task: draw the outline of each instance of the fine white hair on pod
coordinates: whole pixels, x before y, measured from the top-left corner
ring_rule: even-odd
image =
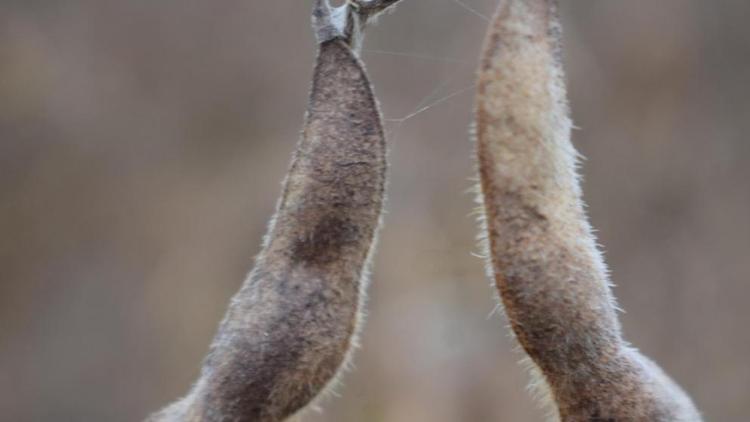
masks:
[[[293,416],[335,385],[337,377],[350,360],[362,324],[369,263],[373,254],[385,196],[386,164],[386,147],[381,115],[367,74],[355,50],[365,21],[396,2],[368,2],[365,7],[356,7],[350,2],[333,10],[326,0],[315,0],[313,27],[319,43],[304,128],[285,181],[282,193],[254,268],[239,291],[233,298],[203,364],[200,377],[186,397],[150,417],[149,422],[219,421],[276,422]]]
[[[530,365],[541,377],[534,384],[541,397],[547,397],[555,418],[568,422],[589,421],[700,421],[701,417],[687,394],[656,365],[633,348],[623,339],[607,271],[585,212],[577,168],[578,156],[570,140],[571,126],[561,60],[561,30],[556,0],[501,0],[489,28],[478,74],[476,106],[476,143],[485,236],[489,266],[514,334],[529,358]]]

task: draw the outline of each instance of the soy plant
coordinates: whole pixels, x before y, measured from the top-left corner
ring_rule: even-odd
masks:
[[[490,25],[479,70],[476,109],[477,154],[489,261],[489,265],[513,331],[539,377],[537,383],[547,394],[554,419],[568,422],[591,421],[700,421],[701,417],[688,396],[653,362],[623,340],[605,265],[586,215],[577,168],[577,154],[570,140],[571,127],[561,60],[561,32],[556,0],[502,0]]]
[[[318,41],[318,52],[303,132],[292,161],[278,205],[254,268],[234,298],[204,361],[200,377],[186,396],[147,420],[153,422],[200,421],[271,422],[284,420],[300,411],[330,386],[351,357],[360,325],[369,265],[382,212],[386,171],[386,148],[381,117],[367,74],[357,54],[367,21],[397,2],[393,0],[352,1],[334,9],[324,0],[315,0],[313,24]]]

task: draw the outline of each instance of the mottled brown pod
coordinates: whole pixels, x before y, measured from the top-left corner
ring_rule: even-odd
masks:
[[[519,342],[541,374],[558,417],[563,421],[700,421],[700,416],[688,396],[656,365],[623,340],[606,269],[584,210],[576,167],[577,154],[570,140],[571,125],[560,57],[560,29],[555,0],[502,0],[491,24],[480,66],[476,110],[477,151],[490,264],[508,319]]]
[[[304,130],[287,177],[279,204],[254,269],[232,301],[204,363],[200,378],[187,396],[149,419],[153,422],[192,421],[272,422],[286,419],[310,403],[332,382],[350,357],[360,321],[367,279],[367,267],[372,253],[383,204],[386,167],[386,149],[380,114],[366,73],[352,46],[365,21],[347,5],[333,11],[325,1],[317,1],[314,20],[319,46]],[[348,26],[352,31],[339,31]]]

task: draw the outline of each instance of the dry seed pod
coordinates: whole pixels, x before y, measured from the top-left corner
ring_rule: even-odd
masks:
[[[380,114],[363,66],[351,48],[349,37],[331,36],[321,40],[303,134],[288,174],[278,208],[253,271],[233,300],[204,363],[201,375],[188,396],[150,418],[151,422],[196,421],[271,422],[286,419],[307,405],[329,385],[350,356],[360,322],[369,262],[383,205],[386,164],[386,150]],[[316,13],[316,27],[330,17]]]
[[[560,57],[560,29],[555,0],[502,0],[491,25],[479,71],[476,119],[478,157],[491,269],[513,331],[534,365],[541,373],[561,421],[700,421],[700,416],[688,396],[655,364],[627,344],[623,339],[604,263],[585,214],[576,167],[577,154],[570,140],[571,127]]]

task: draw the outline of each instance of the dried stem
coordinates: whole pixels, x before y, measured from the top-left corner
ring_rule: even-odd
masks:
[[[400,0],[349,0],[341,6],[334,8],[330,6],[329,0],[314,0],[313,25],[320,43],[337,38],[344,40],[355,52],[360,51],[364,35],[364,30],[367,24],[379,15],[397,4]]]

